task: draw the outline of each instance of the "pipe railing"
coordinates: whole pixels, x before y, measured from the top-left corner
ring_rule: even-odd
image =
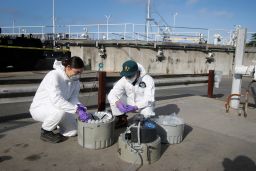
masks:
[[[213,43],[214,35],[217,33],[222,35],[223,39],[222,44],[226,44],[231,42],[232,36],[232,29],[212,29],[204,28],[182,27],[163,26],[157,25],[152,25],[149,33],[145,34],[145,24],[122,23],[120,24],[105,24],[71,25],[55,25],[55,34],[54,38],[73,39],[77,39],[106,40],[120,40],[120,39],[127,40],[136,40],[159,41],[186,42],[193,43],[198,43],[204,41],[208,43]],[[31,34],[40,36],[43,38],[48,36],[46,35],[52,35],[52,26],[0,26],[1,30],[1,35],[10,35],[17,36],[22,34],[27,35]],[[249,32],[250,35],[256,32]],[[248,34],[248,40],[250,37]]]

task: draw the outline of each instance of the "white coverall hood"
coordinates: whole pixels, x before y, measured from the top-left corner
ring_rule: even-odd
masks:
[[[138,69],[140,72],[140,77],[142,77],[147,74],[145,69],[144,68],[141,64],[137,63],[138,67]]]
[[[65,69],[65,67],[63,66],[61,61],[55,60],[53,66],[53,68],[57,70],[61,70],[64,71]]]
[[[55,60],[53,66],[53,67],[57,72],[61,73],[61,74],[64,79],[64,80],[69,81],[71,81],[69,77],[67,75],[65,71],[65,66],[63,66],[61,61]]]

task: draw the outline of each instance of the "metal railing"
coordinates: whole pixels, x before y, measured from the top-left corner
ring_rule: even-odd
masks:
[[[57,40],[60,39],[78,39],[101,40],[133,40],[156,41],[165,41],[189,43],[208,43],[213,44],[215,39],[217,39],[216,35],[220,35],[221,41],[219,44],[232,44],[232,35],[234,31],[231,29],[213,29],[203,28],[181,27],[164,26],[156,25],[151,25],[149,30],[146,34],[145,29],[145,24],[123,23],[119,24],[100,24],[78,25],[56,25],[55,30],[56,34],[54,36],[52,33],[52,26],[7,26],[1,27],[1,35],[17,36],[24,35],[29,35],[31,34],[35,37],[41,38],[42,40],[53,39]],[[250,39],[252,34],[256,32],[248,32],[248,42]]]

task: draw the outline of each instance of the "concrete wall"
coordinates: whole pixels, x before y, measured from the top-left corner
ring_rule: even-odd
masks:
[[[253,47],[249,48],[246,48],[246,50],[243,62],[244,65],[256,65],[256,48],[252,48]]]
[[[77,56],[81,58],[82,58],[85,63],[86,70],[87,69],[91,69],[91,59],[94,59],[98,54],[98,49],[94,47],[87,47],[77,46],[73,46],[70,48],[71,54],[71,56]]]
[[[127,60],[132,59],[142,64],[149,73],[170,74],[195,74],[208,73],[209,70],[213,69],[222,71],[224,75],[228,75],[232,74],[234,50],[219,50],[221,49],[214,50],[215,46],[209,51],[213,53],[214,53],[214,62],[210,63],[206,63],[206,57],[208,56],[209,50],[204,49],[206,46],[195,50],[195,49],[190,50],[185,48],[178,49],[168,48],[169,47],[163,48],[163,51],[165,59],[161,61],[157,60],[156,56],[157,54],[157,48],[144,48],[146,47],[141,48],[140,46],[130,47],[129,45],[125,46],[107,45],[105,48],[107,56],[106,59],[100,57],[98,51],[99,49],[95,46],[71,47],[71,52],[72,56],[76,55],[82,57],[85,62],[90,65],[92,70],[99,70],[99,64],[102,63],[103,65],[102,71],[103,70],[110,72],[117,72],[121,71],[121,67],[123,62]],[[251,50],[245,53],[245,57],[244,62],[245,65],[252,64],[252,61],[256,61],[256,55],[255,50]]]
[[[97,69],[97,62],[103,61],[104,66],[104,70],[109,71],[120,71],[122,63],[128,59],[132,59],[142,64],[149,73],[177,74],[194,74],[207,73],[209,69],[222,70],[227,76],[231,71],[232,65],[232,58],[233,54],[222,53],[218,52],[215,53],[215,57],[216,61],[210,64],[206,63],[206,59],[207,53],[196,51],[172,50],[169,49],[163,50],[165,58],[162,62],[158,61],[156,57],[157,51],[150,49],[126,48],[115,48],[111,47],[106,49],[107,57],[104,61],[100,57],[94,56],[96,60],[92,64],[92,68]]]

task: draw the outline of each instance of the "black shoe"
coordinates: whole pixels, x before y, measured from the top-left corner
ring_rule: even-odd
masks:
[[[117,129],[121,128],[126,127],[128,126],[128,122],[127,118],[128,116],[124,114],[125,115],[116,116],[117,120],[117,122],[115,124],[115,128]]]
[[[57,143],[61,142],[65,140],[63,135],[62,135],[58,133],[56,134],[51,131],[47,131],[43,129],[41,129],[41,135],[40,139],[44,141],[53,143]]]

